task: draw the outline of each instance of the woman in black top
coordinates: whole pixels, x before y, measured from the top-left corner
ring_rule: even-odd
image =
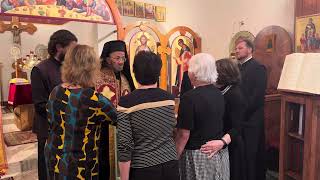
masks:
[[[222,142],[223,129],[224,100],[220,91],[213,85],[216,81],[217,75],[216,67],[214,58],[210,54],[201,53],[192,57],[189,62],[189,71],[188,71],[191,82],[195,89],[189,91],[182,96],[178,112],[177,127],[177,134],[175,139],[179,160],[181,180],[208,180],[212,179],[219,180],[229,180],[229,173],[228,152],[227,148],[219,152],[210,158],[205,154],[200,151],[200,147],[210,140],[218,140]]]
[[[246,180],[245,170],[244,151],[244,147],[242,137],[242,129],[244,113],[246,108],[246,104],[238,84],[239,84],[240,80],[240,72],[237,65],[229,59],[221,59],[216,62],[217,69],[218,73],[217,86],[221,91],[224,96],[225,104],[225,113],[223,118],[224,122],[224,132],[226,133],[223,138],[228,145],[230,165],[230,180]],[[214,140],[208,142],[201,147],[202,152],[206,153],[210,155],[222,149],[224,145],[219,141]]]

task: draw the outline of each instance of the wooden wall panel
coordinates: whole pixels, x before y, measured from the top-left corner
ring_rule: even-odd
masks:
[[[315,14],[319,14],[320,12],[320,1],[318,0],[296,0],[295,9],[295,16],[297,17],[309,15]]]
[[[302,9],[302,1],[304,0],[296,0],[295,3],[295,17],[297,17],[301,16],[302,12],[301,13]]]
[[[278,94],[277,90],[278,84],[281,74],[282,69],[285,59],[286,55],[291,54],[293,45],[291,38],[288,32],[283,28],[279,26],[268,26],[261,30],[256,36],[254,43],[256,49],[254,53],[254,57],[262,64],[266,67],[267,73],[267,87],[266,94]],[[269,43],[271,39],[271,48],[269,48]]]
[[[318,0],[317,1],[316,10],[315,14],[316,14],[320,13],[320,1]]]

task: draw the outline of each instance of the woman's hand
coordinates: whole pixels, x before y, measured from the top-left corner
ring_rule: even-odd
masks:
[[[209,141],[205,144],[201,146],[200,150],[201,152],[209,155],[208,158],[210,158],[212,157],[219,151],[223,148],[225,144],[227,145],[231,143],[231,136],[227,133],[219,140],[215,140]]]
[[[178,128],[177,131],[175,138],[175,143],[176,145],[177,155],[178,158],[179,160],[182,153],[189,138],[190,134],[190,130],[182,129]]]
[[[213,141],[209,141],[205,144],[201,146],[200,151],[203,153],[208,154],[208,158],[210,158],[223,148],[224,144],[222,140],[211,140]]]

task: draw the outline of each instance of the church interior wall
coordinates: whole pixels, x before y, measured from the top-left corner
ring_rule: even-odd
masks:
[[[191,0],[187,2],[183,0],[175,0],[173,1],[167,2],[167,6],[168,12],[167,17],[168,21],[162,25],[168,30],[178,25],[184,25],[189,27],[199,34],[202,39],[202,51],[211,53],[217,58],[227,57],[229,54],[229,43],[233,35],[239,31],[243,30],[245,31],[249,31],[255,35],[265,27],[272,25],[277,25],[282,27],[288,31],[289,33],[293,35],[294,29],[294,0],[288,0],[223,0],[225,1],[217,0]],[[239,24],[242,20],[245,24],[240,27]]]
[[[25,32],[21,33],[21,41],[22,57],[24,57],[32,51],[34,51],[36,46],[39,44],[47,45],[50,35],[54,32],[59,29],[67,29],[73,32],[78,38],[80,43],[90,45],[97,48],[96,39],[96,29],[96,25],[90,23],[86,23],[85,29],[83,23],[77,22],[70,22],[60,26],[40,24],[35,24],[37,31],[32,35]],[[12,46],[12,32],[6,32],[0,35],[0,51],[1,57],[0,55],[1,69],[1,78],[2,101],[7,101],[8,95],[8,89],[9,81],[11,78],[11,73],[15,71],[12,67],[13,59],[10,55],[10,49]],[[30,79],[30,70],[25,70],[28,74],[28,79]]]
[[[218,58],[227,57],[229,53],[229,43],[233,35],[240,30],[244,30],[249,31],[255,35],[263,28],[270,25],[279,25],[286,29],[289,33],[293,34],[294,28],[294,1],[290,0],[271,0],[267,1],[261,0],[229,0],[225,1],[217,0],[203,0],[199,1],[191,0],[165,0],[161,1],[155,0],[136,0],[157,5],[164,5],[167,9],[167,13],[166,22],[157,22],[151,20],[129,17],[122,17],[122,23],[124,26],[137,21],[149,21],[157,26],[162,33],[166,33],[171,29],[177,26],[185,26],[189,27],[199,34],[202,39],[202,51],[211,53],[214,57]],[[104,43],[109,40],[116,39],[116,33],[112,34],[106,38],[104,37],[117,28],[109,25],[75,22],[70,22],[60,26],[40,24],[35,24],[38,29],[33,35],[23,32],[21,35],[22,53],[23,57],[36,47],[37,44],[43,44],[47,45],[48,39],[53,32],[59,29],[69,29],[78,37],[79,43],[93,46],[100,55]],[[6,101],[8,94],[8,83],[14,70],[11,66],[13,60],[10,56],[9,50],[12,43],[12,32],[6,32],[0,35],[0,61],[2,65],[1,83],[2,101]],[[245,25],[239,26],[240,21],[243,21]]]

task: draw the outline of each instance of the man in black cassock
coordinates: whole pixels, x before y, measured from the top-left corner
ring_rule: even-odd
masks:
[[[254,48],[253,44],[250,40],[244,39],[238,42],[236,46],[236,57],[239,63],[242,79],[240,87],[246,100],[248,105],[246,111],[244,119],[245,119],[245,124],[243,124],[243,137],[245,145],[245,151],[247,167],[247,172],[248,180],[265,180],[266,165],[265,164],[265,143],[264,120],[264,99],[267,82],[266,71],[265,67],[257,62],[252,56]]]
[[[120,40],[113,40],[105,43],[100,57],[101,59],[101,72],[97,79],[96,86],[96,90],[101,93],[109,99],[113,104],[116,108],[119,101],[119,98],[126,95],[131,92],[135,89],[133,81],[131,75],[130,70],[130,66],[125,42]],[[109,125],[106,123],[102,123],[101,128],[100,136],[99,155],[99,180],[112,180],[116,178],[115,169],[117,162],[115,162],[115,155],[114,130],[113,128],[109,129]]]
[[[46,107],[47,102],[50,94],[54,87],[61,83],[61,73],[60,68],[64,59],[65,54],[69,46],[76,43],[77,39],[74,34],[67,30],[58,30],[51,35],[49,40],[48,47],[49,58],[34,66],[31,72],[32,99],[35,108],[35,115],[33,123],[33,132],[37,134],[38,144],[38,180],[47,180],[47,173],[44,153],[44,149],[45,145],[48,135],[48,121]]]

